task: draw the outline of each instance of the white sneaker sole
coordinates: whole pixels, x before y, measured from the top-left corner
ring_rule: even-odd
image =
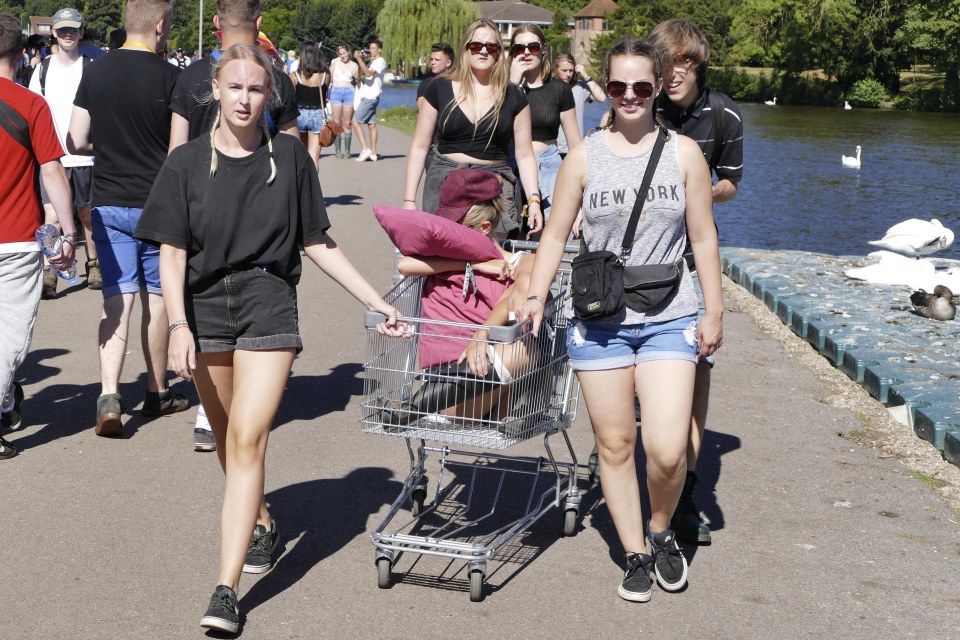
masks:
[[[271,564],[256,566],[244,564],[242,571],[243,573],[252,574],[262,574],[268,572],[272,568],[273,564]]]
[[[222,631],[228,633],[236,633],[239,627],[239,623],[233,623],[223,619],[211,616],[205,616],[201,619],[200,626],[204,628]]]
[[[683,568],[683,572],[678,582],[674,583],[670,583],[663,579],[660,574],[658,569],[655,566],[655,573],[658,585],[662,589],[669,592],[674,592],[682,590],[687,584],[688,565],[684,557]]]
[[[622,599],[633,602],[647,602],[651,600],[652,596],[652,591],[649,591],[640,593],[628,591],[621,585],[618,589],[618,594]]]

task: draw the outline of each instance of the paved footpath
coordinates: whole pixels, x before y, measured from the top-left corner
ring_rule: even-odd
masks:
[[[559,515],[544,518],[490,570],[490,591],[483,603],[469,603],[464,567],[435,559],[401,558],[392,589],[378,590],[369,532],[398,493],[408,458],[400,439],[363,434],[357,424],[365,338],[359,305],[312,266],[299,287],[301,329],[306,349],[295,366],[268,448],[267,495],[280,529],[280,561],[271,573],[242,580],[241,606],[247,615],[243,638],[624,638],[960,638],[960,527],[957,515],[895,459],[837,436],[862,427],[856,414],[824,403],[825,385],[766,334],[728,297],[726,340],[715,374],[711,420],[701,472],[700,502],[714,524],[714,545],[687,551],[691,564],[689,589],[677,595],[658,590],[649,604],[629,604],[615,595],[621,572],[607,544],[616,538],[598,490],[586,493],[582,524],[574,538],[561,538]],[[129,407],[122,439],[101,439],[92,432],[98,375],[96,341],[101,296],[82,288],[42,305],[33,348],[20,374],[28,396],[23,411],[28,428],[10,437],[23,454],[0,464],[3,499],[0,520],[0,638],[203,638],[198,622],[216,580],[222,476],[214,455],[192,452],[193,411],[147,422],[139,416],[144,377],[139,339],[131,340],[122,390]],[[320,166],[335,237],[377,287],[388,288],[392,249],[370,213],[372,203],[400,204],[407,136],[384,128],[380,162],[361,164],[324,157]],[[571,431],[576,451],[584,460],[592,445],[585,409]],[[535,441],[507,452],[538,453]],[[193,394],[182,381],[175,388]]]

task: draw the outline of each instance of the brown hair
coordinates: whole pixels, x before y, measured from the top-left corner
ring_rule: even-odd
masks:
[[[622,39],[613,45],[604,55],[602,75],[604,82],[604,87],[609,82],[610,66],[613,58],[623,56],[632,56],[646,58],[651,61],[653,69],[655,83],[661,80],[663,76],[663,66],[659,50],[650,43],[646,41],[628,37]],[[655,100],[650,98],[650,107],[654,121],[659,127],[664,126],[654,106]],[[605,128],[611,128],[615,121],[615,109],[611,106],[608,122]]]
[[[710,56],[710,46],[706,38],[696,25],[686,20],[674,19],[662,22],[653,28],[648,36],[647,40],[660,51],[665,66],[671,67],[674,57],[679,56],[689,58],[696,66],[697,82],[698,88],[702,89],[705,85],[707,68]]]
[[[24,49],[25,39],[22,33],[22,28],[19,20],[10,13],[0,13],[0,58],[5,58],[18,53]]]
[[[539,40],[542,46],[540,57],[541,63],[540,76],[540,80],[544,82],[548,81],[552,72],[552,67],[549,56],[549,47],[544,32],[539,26],[532,23],[524,23],[515,29],[511,37],[510,45],[511,49],[515,42],[517,35],[524,33],[529,33],[535,35]]]
[[[168,0],[127,0],[124,12],[125,28],[128,34],[140,35],[151,33],[156,24],[167,18],[172,18],[172,3]]]
[[[555,77],[558,77],[557,74],[559,66],[561,62],[567,62],[576,67],[576,60],[570,53],[562,52],[556,55],[553,60],[554,72]],[[571,77],[569,84],[573,85],[577,83],[576,74]]]
[[[264,115],[270,103],[270,99],[276,92],[271,62],[266,54],[257,47],[248,45],[235,45],[226,50],[213,68],[212,73],[213,79],[218,80],[221,72],[230,62],[241,60],[253,62],[263,69],[267,79],[266,84],[267,89],[263,109],[259,116],[259,123],[267,138],[270,167],[270,174],[267,180],[267,184],[271,183],[276,176],[277,170],[273,155],[272,139],[266,125]],[[211,155],[210,178],[215,178],[217,170],[217,153],[214,138],[215,131],[220,125],[221,114],[219,107],[210,134]]]
[[[256,20],[261,14],[261,4],[260,0],[218,0],[217,7],[217,14],[221,28],[232,28],[236,29],[249,27],[252,28]]]
[[[460,41],[459,48],[460,54],[455,57],[453,65],[441,77],[460,83],[463,101],[472,106],[476,105],[476,97],[470,61],[471,56],[467,50],[467,46],[476,31],[481,28],[488,28],[496,34],[497,43],[500,44],[499,30],[491,20],[480,19],[469,25]],[[491,87],[494,98],[494,104],[492,110],[493,119],[488,146],[492,139],[498,124],[501,110],[510,82],[509,74],[510,70],[502,47],[492,68],[491,79]],[[458,104],[460,96],[454,95],[452,101],[442,109],[446,114],[444,119],[448,119]],[[482,118],[478,116],[474,124],[474,136]]]

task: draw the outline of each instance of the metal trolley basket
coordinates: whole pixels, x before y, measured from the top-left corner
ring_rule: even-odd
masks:
[[[428,320],[418,317],[424,278],[406,278],[385,296],[412,330],[407,340],[380,335],[375,328],[384,316],[369,312],[364,316],[368,334],[361,422],[365,432],[405,439],[411,466],[399,495],[372,532],[379,588],[390,587],[392,566],[403,552],[466,561],[471,601],[482,600],[488,561],[553,507],[563,506],[563,535],[575,533],[581,497],[576,482],[577,460],[566,430],[575,419],[579,387],[566,360],[563,302],[569,271],[559,271],[538,337],[519,325],[491,326]],[[546,455],[535,458],[453,449],[451,445],[498,451],[541,434]],[[465,366],[456,366],[456,357],[472,344],[492,361],[485,378],[470,375]],[[427,460],[432,453],[438,456],[439,470],[432,499],[428,502]],[[558,432],[567,446],[570,462],[557,461],[549,442]],[[492,518],[509,497],[519,517],[504,523]],[[525,494],[508,496],[506,477],[514,478]],[[420,367],[444,354],[447,363],[452,353],[453,366]],[[491,496],[479,497],[481,485],[493,487]],[[490,331],[487,340],[477,341],[478,330]],[[412,518],[407,516],[406,506],[411,506]],[[428,447],[427,440],[442,445]]]

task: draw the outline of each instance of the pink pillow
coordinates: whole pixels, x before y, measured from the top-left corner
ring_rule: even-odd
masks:
[[[502,258],[502,255],[490,238],[472,229],[437,215],[398,207],[382,205],[374,205],[373,210],[377,219],[401,254],[408,256],[437,257],[452,259],[474,261],[483,261]]]

